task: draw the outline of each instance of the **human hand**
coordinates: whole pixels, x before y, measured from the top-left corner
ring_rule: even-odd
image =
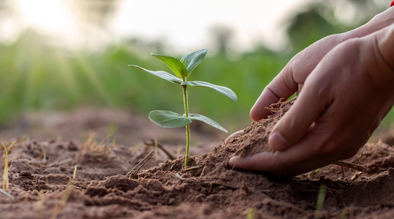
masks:
[[[341,43],[351,39],[363,37],[376,32],[394,23],[394,6],[377,15],[366,24],[348,32],[339,34],[330,35],[314,43],[293,57],[285,67],[263,91],[259,98],[257,100],[250,112],[250,116],[253,120],[257,121],[270,115],[270,111],[266,109],[270,104],[278,102],[280,98],[287,98],[289,97],[301,89],[305,80],[326,54]]]
[[[296,91],[300,91],[298,99],[289,111],[277,124],[271,134],[269,144],[277,152],[271,153],[264,152],[241,159],[237,157],[232,158],[229,163],[232,167],[266,172],[276,175],[294,175],[326,165],[340,159],[345,159],[353,156],[366,141],[393,105],[394,95],[394,67],[383,58],[381,53],[391,53],[386,47],[378,46],[383,34],[373,34],[363,38],[347,41],[332,49],[320,62],[319,58],[320,54],[313,56],[313,47],[300,53],[302,58],[292,60],[286,68],[270,84],[264,91],[251,111],[251,119],[258,120],[265,117],[268,113],[262,108],[282,97],[287,98]],[[312,66],[317,62],[317,67]],[[296,63],[300,61],[305,63]]]

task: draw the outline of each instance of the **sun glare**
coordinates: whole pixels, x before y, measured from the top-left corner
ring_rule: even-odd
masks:
[[[175,44],[180,47],[188,50],[202,44],[208,47],[212,37],[209,30],[218,25],[223,25],[232,29],[236,46],[243,50],[254,45],[256,41],[265,41],[269,46],[279,47],[283,45],[284,37],[281,28],[283,19],[289,11],[296,10],[300,4],[310,0],[279,0],[275,1],[269,0],[247,0],[243,1],[229,0],[223,0],[213,1],[205,0],[185,2],[181,0],[175,0],[170,3],[164,3],[160,0],[132,1],[119,1],[114,18],[106,32],[112,39],[127,38],[131,36],[154,40],[166,40],[171,45]],[[91,43],[92,39],[86,40],[86,34],[78,28],[81,21],[76,12],[70,5],[81,3],[77,1],[71,3],[64,0],[17,0],[17,7],[24,27],[29,27],[47,35],[55,36],[65,42],[69,46],[77,46],[81,43]],[[94,40],[100,43],[99,34],[95,34]],[[192,4],[194,10],[189,10]]]
[[[35,1],[27,0],[17,0],[18,7],[21,17],[25,24],[30,26],[41,31],[50,32],[56,32],[65,30],[69,24],[69,21],[67,13],[62,5],[62,2],[59,0],[33,0]]]

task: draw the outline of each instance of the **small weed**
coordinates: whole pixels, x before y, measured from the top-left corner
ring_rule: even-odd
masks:
[[[10,146],[7,148],[4,143],[2,143],[5,151],[5,161],[3,177],[3,191],[4,189],[7,193],[8,191],[9,186],[8,169],[8,155],[11,148],[14,144],[16,142],[12,142]]]
[[[326,185],[324,184],[322,185],[321,185],[317,199],[317,205],[315,213],[315,218],[317,219],[321,217],[321,212],[323,208],[324,203],[326,194]]]
[[[349,214],[349,210],[347,206],[346,208],[344,208],[341,214],[341,217],[339,218],[343,219],[348,218]]]
[[[256,209],[254,208],[250,208],[246,210],[242,213],[246,214],[246,219],[254,219],[255,215],[255,213]]]
[[[74,170],[73,174],[73,178],[71,179],[75,180],[76,176],[77,169],[77,165],[76,164]]]
[[[171,111],[159,110],[154,110],[149,113],[149,119],[158,126],[165,128],[173,128],[186,127],[186,144],[185,167],[188,167],[188,161],[190,141],[190,125],[193,120],[198,120],[203,122],[222,131],[227,132],[223,127],[208,117],[194,113],[189,113],[189,108],[187,88],[188,86],[193,87],[205,87],[213,89],[221,93],[235,101],[237,101],[237,96],[232,90],[226,87],[217,85],[202,81],[187,81],[187,79],[204,58],[209,49],[202,49],[186,55],[179,60],[171,56],[151,54],[156,58],[168,66],[172,70],[173,74],[163,71],[153,71],[134,65],[129,65],[139,69],[172,83],[179,85],[182,89],[183,95],[184,111],[183,115]]]
[[[88,139],[83,143],[81,152],[78,155],[76,160],[79,162],[89,161],[94,162],[99,162],[105,160],[107,157],[111,152],[114,147],[113,143],[111,147],[103,142],[98,142],[94,140],[94,136],[96,136],[92,133],[90,133]]]

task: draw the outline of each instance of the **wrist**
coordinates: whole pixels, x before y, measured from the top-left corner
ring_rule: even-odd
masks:
[[[392,7],[380,13],[373,17],[370,21],[363,25],[353,30],[343,33],[343,39],[344,41],[350,39],[363,37],[369,35],[386,27],[394,23],[394,7]]]
[[[368,41],[369,46],[365,47],[364,51],[361,52],[365,54],[365,58],[361,62],[367,65],[363,66],[370,72],[370,77],[373,83],[377,88],[394,97],[394,49],[394,24],[366,37],[362,38],[363,41]],[[368,53],[372,55],[371,57]],[[371,52],[365,51],[367,50]]]

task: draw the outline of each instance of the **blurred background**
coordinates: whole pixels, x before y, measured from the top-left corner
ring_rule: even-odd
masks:
[[[204,48],[210,49],[206,58],[193,73],[189,80],[201,80],[229,87],[238,94],[238,104],[214,91],[202,88],[189,89],[191,111],[203,114],[219,122],[231,132],[245,127],[250,124],[249,110],[263,89],[278,73],[295,54],[314,42],[328,35],[343,32],[362,25],[375,15],[387,9],[391,1],[385,0],[248,0],[241,1],[229,0],[192,0],[188,1],[176,0],[167,1],[153,0],[136,1],[128,0],[0,0],[0,130],[20,130],[13,135],[20,135],[23,130],[34,126],[27,118],[32,114],[49,115],[53,112],[68,112],[83,107],[91,109],[111,109],[146,118],[150,110],[161,109],[183,112],[182,94],[177,86],[126,65],[133,64],[153,70],[170,70],[149,54],[150,52],[181,57],[187,53]],[[379,129],[387,129],[394,120],[394,113],[390,112]]]

